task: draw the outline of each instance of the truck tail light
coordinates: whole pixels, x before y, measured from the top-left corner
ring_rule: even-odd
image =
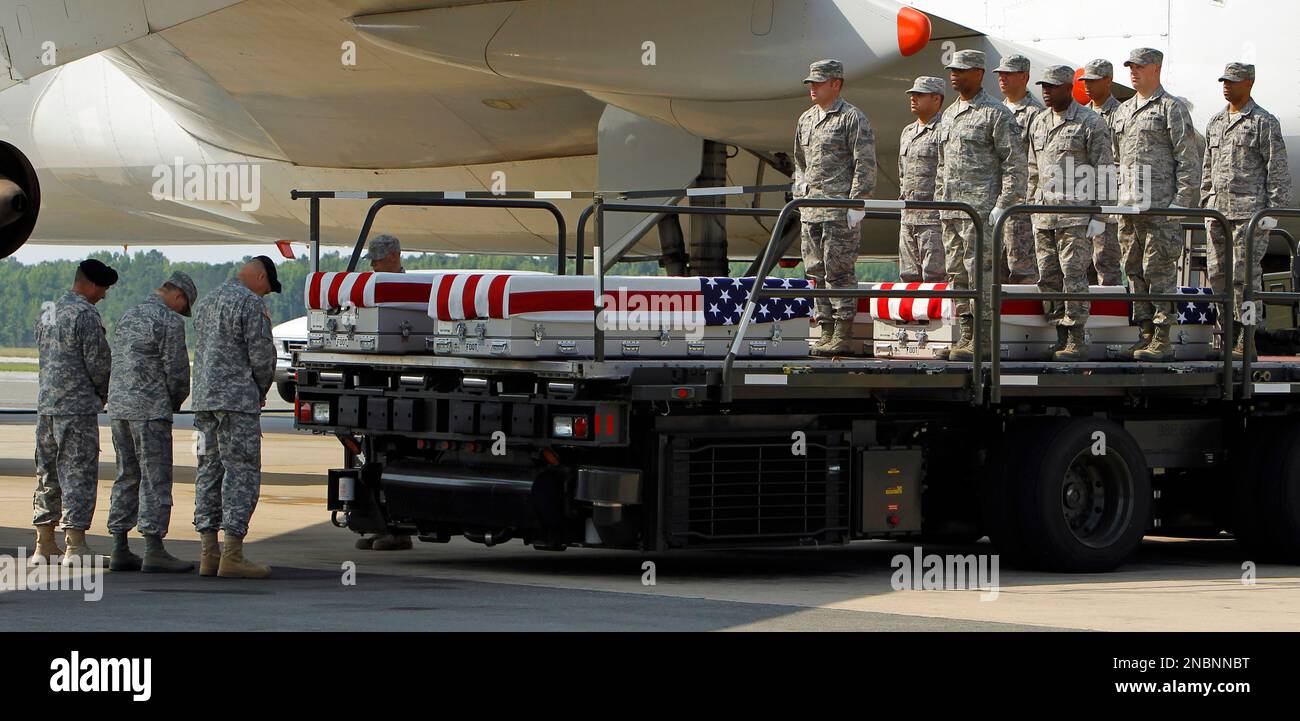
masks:
[[[297,405],[296,412],[297,420],[301,423],[313,423],[313,403],[299,402]]]
[[[553,417],[552,432],[553,437],[562,438],[587,438],[589,431],[589,422],[586,416],[557,416]]]
[[[330,404],[326,402],[318,402],[312,405],[312,422],[316,424],[327,425],[331,424],[331,411]]]

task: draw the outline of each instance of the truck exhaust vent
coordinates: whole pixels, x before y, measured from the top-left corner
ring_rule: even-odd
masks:
[[[669,439],[666,476],[668,527],[673,543],[681,545],[721,544],[730,541],[771,540],[775,542],[839,541],[848,533],[850,522],[850,473],[848,448],[831,445],[842,440],[842,434],[807,434],[806,455],[795,455],[791,436],[747,438],[743,441],[704,436],[676,436]]]

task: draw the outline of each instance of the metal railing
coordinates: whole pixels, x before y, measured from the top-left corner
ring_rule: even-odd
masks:
[[[1211,219],[1222,224],[1225,229],[1230,229],[1227,219],[1220,212],[1210,209],[1174,208],[1155,208],[1144,210],[1137,206],[1077,206],[1020,204],[1011,207],[994,223],[991,253],[993,259],[1001,258],[1003,253],[1003,232],[1008,219],[1014,216],[1038,213],[1070,215],[1122,215],[1130,217],[1143,217],[1170,218],[1195,217]],[[1139,293],[1076,293],[1055,292],[1034,294],[1034,300],[1057,301],[1113,301],[1175,303],[1188,300],[1189,296],[1183,294]],[[993,282],[992,307],[999,311],[992,314],[991,345],[990,402],[994,404],[1001,402],[1001,285]],[[1202,302],[1217,302],[1220,306],[1220,316],[1227,333],[1231,333],[1233,315],[1231,311],[1232,297],[1230,291],[1226,296],[1222,294],[1194,296],[1196,300]],[[1230,401],[1233,396],[1233,381],[1231,355],[1225,351],[1222,367],[1223,377],[1223,398]],[[1226,280],[1227,286],[1231,288],[1232,270],[1229,266]]]
[[[1243,308],[1257,300],[1263,301],[1266,305],[1269,301],[1288,304],[1300,303],[1300,292],[1254,291],[1254,268],[1253,257],[1256,234],[1260,221],[1267,217],[1278,218],[1300,218],[1300,209],[1284,208],[1267,208],[1257,212],[1247,221],[1245,237],[1245,252],[1246,264],[1243,293]],[[1244,325],[1242,372],[1243,381],[1242,400],[1249,400],[1253,394],[1253,382],[1251,374],[1252,355],[1255,351],[1255,334],[1262,309],[1256,309],[1254,322]],[[1229,268],[1226,284],[1228,295],[1232,295],[1231,268],[1233,262],[1226,263]],[[1224,357],[1230,357],[1232,349],[1227,347],[1227,340],[1230,336],[1225,335],[1224,348]],[[1227,244],[1231,246],[1232,240],[1230,226],[1226,232]],[[1295,269],[1293,265],[1293,278],[1295,278]]]
[[[866,298],[897,297],[900,291],[874,291],[868,288],[797,290],[770,289],[763,287],[782,250],[777,248],[782,239],[783,229],[795,211],[801,208],[827,208],[865,211],[867,219],[898,219],[904,210],[948,210],[961,212],[971,217],[975,230],[975,253],[977,260],[984,255],[984,231],[980,216],[974,207],[966,203],[939,201],[861,200],[821,198],[800,198],[787,203],[782,209],[761,259],[752,292],[723,365],[721,400],[729,403],[734,397],[733,367],[756,308],[761,300],[781,298]],[[983,307],[984,273],[978,272],[973,280],[974,288],[970,290],[905,291],[908,298],[934,298],[972,301],[974,314],[978,317]],[[983,398],[981,359],[977,354],[971,364],[972,404],[981,405]],[[975,323],[973,334],[977,349],[982,338],[981,323]]]

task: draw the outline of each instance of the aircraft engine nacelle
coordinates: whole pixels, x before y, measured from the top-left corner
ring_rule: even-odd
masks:
[[[18,250],[30,237],[36,225],[40,207],[40,186],[36,172],[28,158],[16,146],[0,140],[0,259],[6,258]]]

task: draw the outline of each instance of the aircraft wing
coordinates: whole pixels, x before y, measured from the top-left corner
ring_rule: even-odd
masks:
[[[0,91],[49,70],[236,4],[243,0],[47,0],[43,2],[21,2],[17,0],[1,0],[0,5]]]

